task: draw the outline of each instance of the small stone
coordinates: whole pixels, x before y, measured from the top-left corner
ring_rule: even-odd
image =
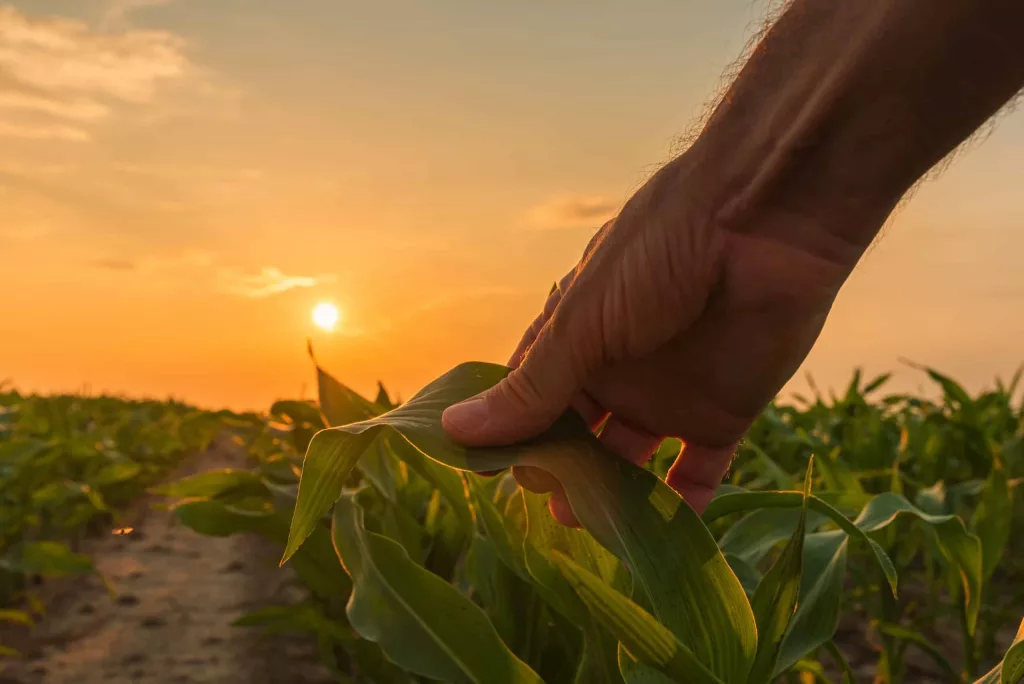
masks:
[[[221,572],[230,573],[240,572],[245,569],[245,565],[242,561],[235,560],[228,564]]]
[[[134,606],[140,604],[140,599],[136,595],[130,594],[125,594],[117,597],[117,603],[122,606]]]
[[[166,621],[162,618],[158,616],[146,616],[140,623],[142,627],[147,628],[156,628],[166,626]]]

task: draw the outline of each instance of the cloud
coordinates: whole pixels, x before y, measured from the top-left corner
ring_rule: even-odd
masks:
[[[74,127],[61,124],[22,124],[5,122],[0,119],[0,136],[39,140],[58,140],[78,142],[88,141],[91,136],[85,131]]]
[[[601,195],[572,194],[557,196],[531,209],[528,216],[532,225],[537,228],[549,229],[597,228],[615,216],[621,205],[620,201]]]
[[[180,36],[166,31],[129,29],[116,32],[97,32],[81,21],[58,17],[36,18],[25,15],[11,5],[2,5],[0,12],[0,135],[28,138],[77,141],[89,140],[90,135],[80,126],[104,120],[111,114],[113,104],[152,104],[160,90],[169,84],[181,82],[200,73],[185,56],[185,42]],[[139,5],[137,1],[125,3],[122,12]]]
[[[101,24],[104,29],[108,29],[114,26],[122,26],[126,23],[128,16],[138,10],[153,7],[169,4],[172,0],[112,0],[108,5]]]
[[[316,276],[288,275],[273,267],[265,267],[258,273],[253,274],[240,272],[233,269],[222,269],[218,274],[222,290],[229,293],[252,298],[262,298],[285,292],[297,288],[306,288],[334,280],[335,276],[331,274]]]
[[[70,119],[76,121],[95,121],[103,118],[111,111],[108,107],[87,98],[74,98],[67,101],[62,101],[36,94],[11,91],[0,91],[0,110],[17,110],[47,114],[57,118]]]

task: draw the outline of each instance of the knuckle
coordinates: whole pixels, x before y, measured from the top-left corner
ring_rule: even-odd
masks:
[[[530,372],[517,369],[510,374],[505,380],[497,386],[496,391],[501,399],[507,404],[526,411],[536,408],[543,400],[543,393]]]

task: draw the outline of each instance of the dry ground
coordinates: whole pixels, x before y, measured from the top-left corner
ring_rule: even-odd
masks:
[[[106,537],[90,541],[84,548],[113,589],[113,596],[96,575],[43,586],[49,612],[21,645],[25,660],[0,664],[0,684],[275,684],[324,683],[333,681],[306,639],[262,636],[258,630],[230,627],[230,623],[248,611],[272,603],[290,602],[296,598],[290,574],[276,568],[279,550],[254,537],[213,538],[200,536],[182,525],[154,499],[146,499],[126,516],[135,531],[129,535]],[[220,445],[195,458],[170,478],[217,468],[244,467],[244,456]]]

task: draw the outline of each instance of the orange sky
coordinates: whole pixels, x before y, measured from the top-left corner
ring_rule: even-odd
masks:
[[[398,1],[388,3],[161,0],[35,0],[0,5],[0,372],[23,390],[100,390],[184,398],[206,405],[264,409],[274,398],[312,392],[304,339],[312,334],[322,362],[356,388],[370,393],[378,376],[404,397],[460,360],[503,361],[542,302],[550,283],[568,269],[594,230],[668,154],[674,140],[693,124],[765,8],[744,1],[518,4]],[[991,138],[973,147],[904,206],[848,284],[807,366],[823,385],[844,383],[856,364],[872,372],[897,368],[903,388],[921,385],[920,374],[898,366],[901,355],[934,365],[978,388],[1023,361],[1024,227],[1024,115],[1007,114]],[[342,331],[330,335],[313,331],[309,310],[324,299],[344,310]]]

